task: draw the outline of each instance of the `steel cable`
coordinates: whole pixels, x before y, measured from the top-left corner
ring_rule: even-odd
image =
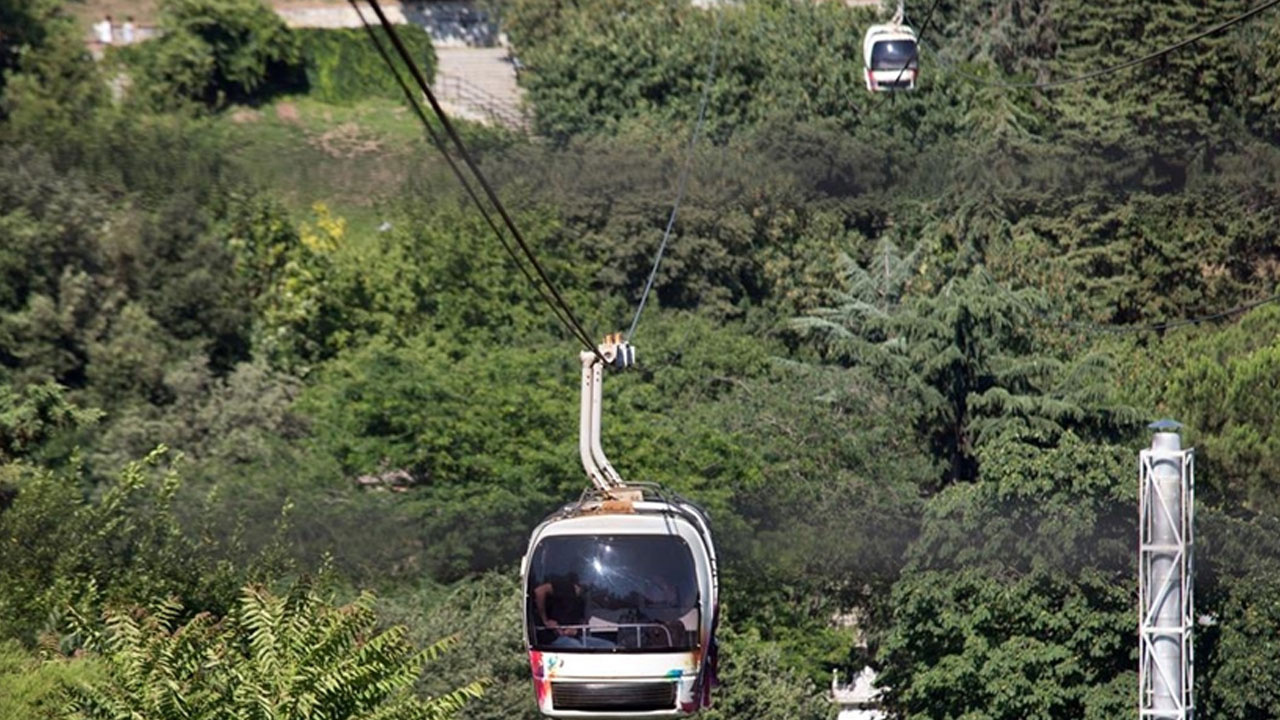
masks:
[[[518,255],[450,154],[443,140],[431,125],[421,105],[405,81],[360,8],[357,0],[348,0],[358,16],[363,27],[381,58],[397,83],[414,113],[419,119],[432,143],[439,151],[454,174],[478,209],[480,213],[514,263],[547,303],[559,322],[567,327],[571,327],[544,288],[533,276]]]
[[[924,22],[919,33],[916,34],[916,41],[913,45],[912,57],[908,61],[900,70],[893,84],[896,88],[900,83],[903,75],[913,62],[916,64],[916,72],[919,73],[919,43],[925,32],[931,23],[934,14],[941,0],[935,0],[926,13]]]
[[[551,304],[563,313],[563,318],[559,317],[586,349],[596,354],[602,363],[608,364],[557,289],[488,181],[467,149],[465,144],[435,96],[421,71],[404,44],[394,26],[388,19],[377,0],[368,1],[393,46],[431,106],[447,136],[452,141],[464,163],[471,172],[541,281],[552,298]],[[465,176],[458,174],[460,181]],[[451,167],[457,166],[450,162]]]
[[[717,64],[722,32],[723,9],[719,9],[716,16],[715,33],[711,58],[707,68],[696,123],[687,148],[684,162],[678,181],[677,192],[662,238],[631,324],[625,339],[630,342],[636,330],[674,227],[680,205],[686,191],[688,179],[691,169],[694,151],[702,132]]]

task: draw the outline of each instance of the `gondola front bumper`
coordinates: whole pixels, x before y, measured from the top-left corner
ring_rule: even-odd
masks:
[[[866,70],[867,89],[874,92],[880,92],[894,90],[910,90],[915,88],[918,70],[910,68],[906,69]]]
[[[676,717],[692,714],[701,708],[698,680],[700,653],[665,653],[619,654],[530,651],[530,658],[539,710],[546,716],[561,718],[623,718]]]

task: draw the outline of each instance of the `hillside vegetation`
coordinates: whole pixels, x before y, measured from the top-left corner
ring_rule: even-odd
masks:
[[[462,131],[574,311],[597,334],[626,329],[663,233],[711,57],[716,56],[704,141],[692,150],[689,188],[636,338],[641,367],[607,380],[605,447],[625,478],[664,483],[709,509],[723,561],[722,687],[707,720],[832,718],[823,693],[832,673],[876,667],[895,717],[1030,720],[1130,718],[1137,698],[1137,451],[1148,443],[1147,421],[1176,417],[1197,453],[1197,699],[1204,718],[1280,717],[1280,382],[1280,304],[1235,309],[1280,292],[1280,26],[1274,11],[1135,69],[1045,91],[983,84],[1064,78],[1165,47],[1249,8],[1245,0],[1161,0],[1125,6],[1068,1],[939,2],[924,39],[918,91],[872,96],[862,86],[861,34],[877,16],[830,2],[752,0],[705,11],[675,0],[510,0],[500,10],[520,60],[536,136],[465,125]],[[255,0],[163,0],[163,37],[93,63],[56,0],[0,0],[0,716],[29,717],[535,718],[520,627],[518,561],[532,525],[585,486],[576,453],[578,352],[422,137],[358,32],[292,32]],[[414,44],[430,71],[433,54],[421,33]],[[213,653],[227,664],[195,671]]]

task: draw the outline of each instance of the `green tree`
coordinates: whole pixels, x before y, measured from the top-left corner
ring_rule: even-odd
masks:
[[[1276,567],[1277,508],[1274,484],[1275,451],[1267,439],[1273,426],[1275,343],[1280,313],[1272,306],[1254,309],[1229,324],[1182,328],[1159,337],[1135,338],[1116,344],[1129,359],[1121,371],[1118,392],[1156,416],[1174,417],[1185,422],[1184,443],[1195,446],[1197,470],[1196,607],[1202,622],[1196,629],[1197,702],[1207,716],[1234,718],[1265,717],[1276,710],[1275,682],[1270,676],[1270,660],[1276,650],[1274,589],[1280,568]]]
[[[91,166],[112,148],[98,147],[86,157],[73,149],[41,151],[31,147],[5,149],[6,169],[0,176],[0,215],[9,240],[0,251],[0,362],[19,383],[53,380],[77,391],[94,384],[91,403],[108,406],[139,399],[162,404],[166,400],[162,380],[166,366],[195,354],[206,354],[215,370],[223,372],[248,355],[252,300],[235,274],[230,250],[212,226],[221,209],[220,179],[228,179],[218,161],[216,143],[198,140],[199,126],[95,126],[111,143],[118,142],[123,160],[110,164],[110,173],[74,164],[77,157]],[[149,162],[130,154],[140,144],[149,145]],[[109,202],[107,198],[115,194],[129,201]]]
[[[164,405],[137,404],[117,410],[115,421],[100,437],[100,442],[89,457],[96,466],[117,467],[127,462],[127,458],[141,456],[159,442],[181,454],[193,465],[191,473],[203,474],[212,470],[228,471],[273,457],[278,444],[288,445],[305,435],[305,422],[290,409],[301,389],[298,379],[270,370],[263,362],[238,364],[228,375],[220,377],[210,369],[204,359],[197,356],[168,370],[162,377],[163,389],[172,399]],[[217,472],[216,476],[225,476],[231,472]]]
[[[25,457],[38,457],[43,446],[60,433],[93,425],[102,417],[102,411],[81,408],[67,400],[64,388],[53,383],[31,386],[19,391],[8,385],[0,385],[0,466]]]
[[[1045,570],[1003,579],[979,568],[948,573],[928,572],[906,576],[893,591],[894,626],[881,647],[880,659],[886,664],[879,683],[888,690],[890,704],[907,717],[968,717],[995,720],[1076,718],[1113,718],[1130,709],[1136,692],[1136,651],[1132,646],[1133,622],[1132,592],[1106,576],[1089,570],[1069,579]]]
[[[90,279],[100,271],[103,260],[98,234],[106,215],[101,197],[78,175],[61,173],[49,156],[30,147],[0,149],[5,171],[0,173],[0,216],[6,240],[0,249],[0,364],[8,368],[37,366],[36,380],[57,379],[72,385],[82,371],[83,339],[80,329],[87,325],[89,313],[82,303],[84,291],[98,291]]]
[[[999,719],[1110,718],[1129,707],[1136,688],[1131,539],[1134,535],[1131,454],[1125,448],[1087,443],[1068,433],[1046,448],[1045,439],[1005,434],[981,448],[978,482],[950,487],[929,500],[905,569],[888,600],[890,619],[877,655],[884,668],[880,678],[893,706],[908,717],[967,717]]]
[[[1261,134],[1274,133],[1280,128],[1280,81],[1271,70],[1280,62],[1280,31],[1274,23],[1263,23],[1250,29],[1250,33],[1244,36],[1248,44],[1257,49],[1253,54],[1252,91],[1248,97],[1248,111],[1250,116],[1255,119]]]
[[[61,3],[38,0],[33,2],[6,0],[0,6],[0,139],[10,140],[39,138],[48,141],[54,141],[71,133],[106,102],[107,88],[96,64],[90,56],[76,25]]]
[[[1280,525],[1275,515],[1237,517],[1204,507],[1197,514],[1196,610],[1201,620],[1196,629],[1197,684],[1196,689],[1197,704],[1203,713],[1231,719],[1265,717],[1275,712],[1278,700],[1273,659],[1280,645],[1276,630],[1277,605],[1275,592],[1280,572],[1278,541]]]
[[[1128,412],[1107,407],[1099,360],[1087,357],[1068,366],[1037,348],[1031,319],[1042,301],[1032,292],[1013,293],[998,287],[983,269],[953,278],[934,293],[912,295],[893,305],[908,277],[885,250],[888,271],[877,285],[875,269],[855,269],[849,279],[850,290],[841,296],[837,307],[821,309],[796,324],[812,338],[825,360],[842,365],[866,365],[886,380],[899,384],[917,408],[916,431],[944,464],[943,484],[974,480],[977,475],[977,451],[980,443],[1013,427],[1053,434],[1074,426],[1112,435],[1132,419]],[[912,262],[909,256],[895,261],[899,265]]]
[[[779,645],[762,640],[753,629],[738,631],[726,623],[717,633],[721,644],[719,673],[723,686],[713,692],[713,707],[702,715],[710,720],[751,717],[772,720],[827,720],[834,717],[837,708],[804,674],[786,668]]]
[[[1271,716],[1280,711],[1280,698],[1273,669],[1280,658],[1280,639],[1276,632],[1280,611],[1276,601],[1280,585],[1280,575],[1274,567],[1255,569],[1227,582],[1225,602],[1218,607],[1215,619],[1219,626],[1210,631],[1216,636],[1211,662],[1206,664],[1209,676],[1206,680],[1209,690],[1204,700],[1206,712],[1212,712],[1214,716],[1236,720]]]
[[[456,633],[461,641],[450,652],[449,661],[422,677],[419,686],[427,695],[440,695],[476,677],[491,679],[483,695],[467,705],[467,717],[471,720],[535,720],[539,717],[530,678],[530,666],[522,633],[522,590],[519,585],[519,576],[513,571],[493,571],[479,577],[465,579],[451,586],[419,589],[398,597],[382,597],[383,615],[392,621],[402,623],[411,628],[411,637],[416,644],[428,639]]]
[[[15,641],[0,642],[0,717],[28,720],[59,720],[63,718],[66,701],[65,690],[68,685],[97,680],[99,664],[86,658],[75,659],[58,657],[50,660],[42,660]]]
[[[576,400],[563,379],[575,377],[571,354],[546,344],[472,349],[435,342],[428,335],[397,349],[380,340],[328,363],[317,383],[304,393],[298,409],[314,420],[314,442],[335,458],[347,477],[402,471],[408,485],[418,487],[405,498],[420,516],[420,541],[430,569],[450,578],[471,570],[490,568],[518,557],[524,541],[511,527],[529,527],[561,497],[578,492],[578,473],[573,469],[572,438]],[[559,380],[547,371],[559,367]]]
[[[777,121],[731,139],[728,148],[698,147],[694,153],[688,185],[648,302],[667,308],[711,313],[725,319],[751,318],[753,330],[828,299],[828,290],[836,282],[835,259],[840,249],[861,245],[883,220],[884,211],[871,197],[885,180],[886,154],[851,138],[833,122],[797,123]],[[667,129],[659,133],[638,130],[619,138],[576,138],[564,148],[516,146],[494,161],[500,177],[510,177],[510,195],[551,213],[556,223],[545,223],[549,235],[539,243],[580,268],[569,287],[595,287],[611,298],[624,299],[634,307],[644,286],[667,223],[688,134]],[[602,316],[616,323],[628,310]]]
[[[92,608],[97,602],[124,603],[143,598],[180,593],[200,609],[221,609],[227,603],[244,574],[258,574],[279,568],[273,559],[263,556],[256,568],[235,568],[224,560],[237,543],[236,537],[219,538],[198,525],[189,533],[176,515],[173,502],[182,482],[174,469],[156,473],[164,451],[159,449],[143,461],[129,464],[115,480],[104,484],[92,498],[86,497],[82,476],[76,471],[62,473],[27,467],[8,479],[16,494],[8,508],[0,512],[0,540],[5,550],[5,562],[0,565],[0,636],[32,642],[40,631],[59,631],[59,620],[71,605]]]
[[[203,613],[180,625],[182,606],[174,599],[155,604],[145,612],[109,610],[103,614],[101,630],[82,617],[77,622],[89,648],[100,656],[105,678],[73,686],[70,718],[93,720],[132,716],[210,720],[231,717],[251,719],[284,718],[338,720],[432,720],[455,716],[469,699],[481,695],[482,683],[476,680],[437,697],[419,698],[411,691],[424,666],[458,641],[452,637],[415,652],[402,625],[378,631],[373,595],[365,593],[347,605],[336,606],[301,581],[285,596],[277,596],[260,587],[245,586],[230,616],[221,620]]]
[[[398,101],[403,99],[402,91],[389,72],[363,28],[305,28],[295,30],[306,69],[307,94],[311,98],[338,105],[348,104],[370,97],[384,97]],[[396,27],[399,37],[429,82],[434,81],[436,58],[430,35],[424,28],[413,23]]]
[[[1280,397],[1273,381],[1280,369],[1280,310],[1273,306],[1258,309],[1244,316],[1237,324],[1215,331],[1178,333],[1160,348],[1169,352],[1164,361],[1146,376],[1144,398],[1188,426],[1189,439],[1196,444],[1204,481],[1203,500],[1221,508],[1236,508],[1273,516],[1280,508],[1280,497],[1273,479],[1280,468],[1280,442],[1274,409]]]
[[[161,36],[144,44],[136,50],[141,68],[141,83],[149,101],[158,107],[170,107],[182,101],[195,101],[217,109],[228,103],[262,96],[297,83],[301,77],[301,55],[298,43],[279,16],[260,0],[166,0],[161,4],[158,24]]]
[[[984,445],[978,456],[980,472],[977,482],[947,488],[927,502],[920,531],[907,555],[908,568],[946,570],[973,567],[998,566],[1003,572],[1022,574],[1041,568],[1067,572],[1089,567],[1125,575],[1132,562],[1133,517],[1136,500],[1132,478],[1132,451],[1120,446],[1092,443],[1070,432],[1051,438],[1034,433],[1009,432]]]
[[[24,50],[34,45],[38,46],[45,38],[49,31],[48,22],[58,15],[58,3],[51,0],[38,0],[34,2],[18,0],[5,0],[0,7],[0,79],[18,63]]]
[[[528,0],[517,5],[508,22],[527,68],[521,78],[532,99],[538,130],[562,141],[572,135],[615,131],[642,123],[692,123],[717,32],[723,37],[707,117],[711,137],[723,137],[734,128],[759,122],[781,109],[794,119],[839,118],[847,128],[856,126],[868,101],[862,88],[861,67],[848,59],[859,56],[861,34],[857,23],[867,15],[838,5],[765,1],[716,8],[723,16],[719,30],[712,12],[677,2],[637,2],[626,0],[569,4]]]

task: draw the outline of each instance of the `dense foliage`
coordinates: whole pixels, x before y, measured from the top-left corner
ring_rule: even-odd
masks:
[[[178,627],[182,604],[170,598],[143,613],[106,611],[101,631],[79,618],[87,646],[101,655],[102,680],[72,686],[69,708],[73,718],[88,720],[106,720],[123,716],[204,720],[231,717],[250,719],[289,718],[324,720],[436,720],[453,716],[471,698],[482,694],[478,681],[436,697],[418,698],[410,691],[423,666],[457,641],[453,637],[416,652],[407,641],[403,625],[377,632],[372,595],[364,594],[348,605],[333,607],[306,583],[299,583],[283,598],[255,586],[244,587],[231,617],[221,619],[202,613]]]
[[[0,645],[0,717],[36,720],[54,720],[63,716],[66,688],[72,684],[96,681],[100,675],[96,661],[85,658],[44,661],[15,641],[7,641]]]
[[[1150,51],[1245,9],[1245,0],[1167,0],[1123,7],[1067,2],[939,3],[925,39],[920,90],[888,97],[862,89],[860,35],[875,14],[833,3],[752,0],[708,10],[674,0],[513,0],[502,8],[540,138],[465,126],[488,173],[574,310],[594,329],[625,328],[663,233],[708,61],[716,57],[705,144],[693,150],[688,190],[637,336],[641,368],[608,377],[605,443],[623,476],[667,484],[710,509],[723,562],[723,683],[712,718],[828,718],[834,710],[820,695],[832,673],[877,668],[890,712],[905,718],[1114,718],[1131,715],[1136,693],[1136,455],[1149,419],[1181,419],[1199,466],[1197,693],[1204,717],[1265,718],[1279,713],[1280,453],[1276,421],[1280,312],[1273,304],[1168,326],[1274,295],[1280,282],[1279,31],[1268,15],[1132,71],[1046,92],[989,87],[984,81],[1059,78]],[[164,36],[94,64],[57,3],[0,3],[0,710],[32,718],[175,713],[180,699],[210,718],[267,706],[281,716],[356,717],[390,699],[416,718],[463,709],[468,718],[533,718],[513,568],[536,519],[576,493],[577,351],[418,134],[360,31],[289,31],[271,10],[251,0],[171,0],[163,4]],[[327,566],[336,585],[332,599],[295,580]],[[352,685],[337,698],[309,692],[330,671]],[[456,644],[421,676],[419,647]],[[424,34],[408,33],[429,72],[435,59]],[[207,652],[228,660],[216,673],[193,670]],[[324,662],[300,659],[310,645],[333,649]]]
[[[177,102],[192,101],[220,107],[230,102],[248,100],[297,84],[301,58],[299,41],[272,10],[257,0],[167,0],[161,7],[157,39],[124,50],[140,70],[137,81],[154,106],[164,107]]]
[[[301,29],[296,31],[305,68],[308,93],[313,97],[328,103],[343,104],[372,96],[380,96],[398,100],[402,98],[402,91],[389,72],[364,29]],[[399,36],[427,78],[434,78],[435,54],[429,35],[418,26],[405,26],[397,29]]]

